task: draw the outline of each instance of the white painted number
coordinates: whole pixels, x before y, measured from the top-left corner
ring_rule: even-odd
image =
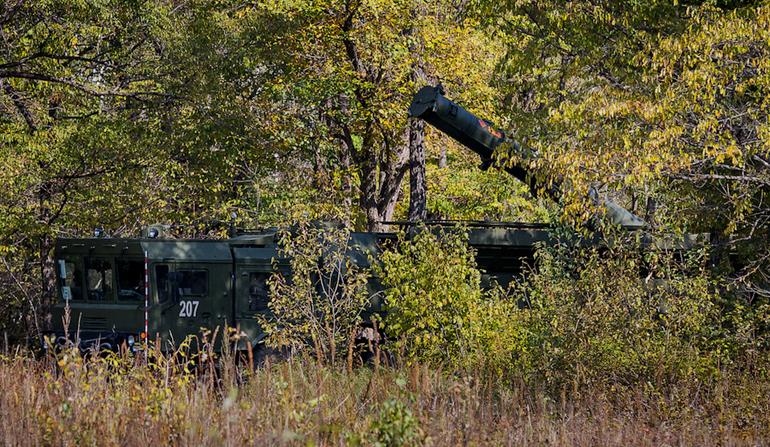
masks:
[[[196,317],[199,304],[199,301],[180,301],[180,310],[179,317]]]

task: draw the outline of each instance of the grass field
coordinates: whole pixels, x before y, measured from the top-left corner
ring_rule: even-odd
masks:
[[[177,362],[158,357],[148,365],[134,365],[130,359],[87,360],[75,355],[38,359],[22,355],[7,355],[0,360],[0,431],[4,445],[420,445],[747,445],[767,445],[770,441],[770,381],[752,376],[728,375],[713,383],[689,382],[663,386],[651,384],[595,389],[585,385],[559,390],[543,390],[516,380],[479,372],[454,374],[421,366],[338,368],[317,365],[311,358],[297,358],[266,364],[252,372],[224,360],[220,368],[204,367],[187,373]]]

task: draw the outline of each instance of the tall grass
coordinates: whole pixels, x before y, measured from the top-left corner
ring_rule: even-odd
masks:
[[[156,357],[146,365],[127,356],[102,359],[85,359],[73,352],[38,360],[26,355],[7,355],[0,359],[0,434],[5,445],[351,445],[411,445],[416,444],[451,445],[767,445],[770,439],[770,380],[729,374],[712,383],[689,381],[658,388],[651,384],[620,388],[608,387],[593,389],[576,385],[554,394],[515,379],[505,379],[481,371],[454,374],[421,366],[339,368],[320,365],[309,357],[298,357],[266,364],[253,371],[235,365],[230,358],[221,359],[218,367],[184,368],[180,357]]]

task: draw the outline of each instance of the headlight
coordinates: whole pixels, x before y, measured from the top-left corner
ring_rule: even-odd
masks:
[[[129,335],[127,338],[128,345],[131,346],[135,343],[135,337],[133,335]]]

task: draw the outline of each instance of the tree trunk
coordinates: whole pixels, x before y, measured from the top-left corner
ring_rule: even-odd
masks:
[[[439,169],[443,169],[447,167],[447,159],[446,146],[442,145],[440,152],[438,163],[438,165]]]
[[[401,192],[401,185],[408,167],[408,145],[406,141],[397,148],[384,149],[380,156],[374,151],[370,150],[364,152],[359,164],[361,182],[359,203],[366,215],[367,225],[367,231],[381,231],[385,230],[384,222],[392,220],[396,205]],[[386,157],[383,161],[380,157]]]
[[[410,183],[410,195],[408,219],[413,222],[426,220],[426,189],[425,166],[424,127],[424,121],[412,118],[409,123],[409,161]]]
[[[351,178],[351,159],[349,151],[341,150],[340,166],[344,173],[342,177],[342,182],[341,187],[343,196],[342,199],[342,203],[344,215],[343,216],[343,224],[349,228],[353,225],[351,220],[353,204],[352,202],[353,186]]]
[[[42,323],[43,329],[49,329],[51,326],[51,314],[50,310],[54,300],[56,290],[54,262],[51,256],[54,244],[53,239],[48,231],[53,219],[50,206],[51,192],[52,184],[44,180],[38,189],[38,199],[39,203],[38,218],[41,223],[45,226],[45,233],[41,235],[38,242],[39,254],[39,262],[41,285],[40,307],[38,316],[43,318],[43,322],[36,322],[37,329],[41,330],[40,323]],[[41,170],[45,175],[48,165],[41,162],[40,164]]]
[[[425,221],[427,212],[426,199],[425,155],[424,136],[425,123],[422,119],[409,118],[407,125],[409,160],[410,190],[408,220],[412,222]],[[422,42],[418,39],[412,38],[409,42],[410,53],[414,55],[411,70],[412,83],[416,86],[426,81],[426,75],[422,53],[424,49]],[[420,11],[416,3],[412,13],[416,17],[422,15],[425,11]],[[411,28],[405,33],[413,38],[415,29]]]
[[[382,229],[381,218],[378,207],[378,194],[377,190],[378,178],[377,174],[376,163],[372,155],[364,160],[361,166],[360,203],[361,208],[363,209],[366,215],[367,231],[379,231]]]

